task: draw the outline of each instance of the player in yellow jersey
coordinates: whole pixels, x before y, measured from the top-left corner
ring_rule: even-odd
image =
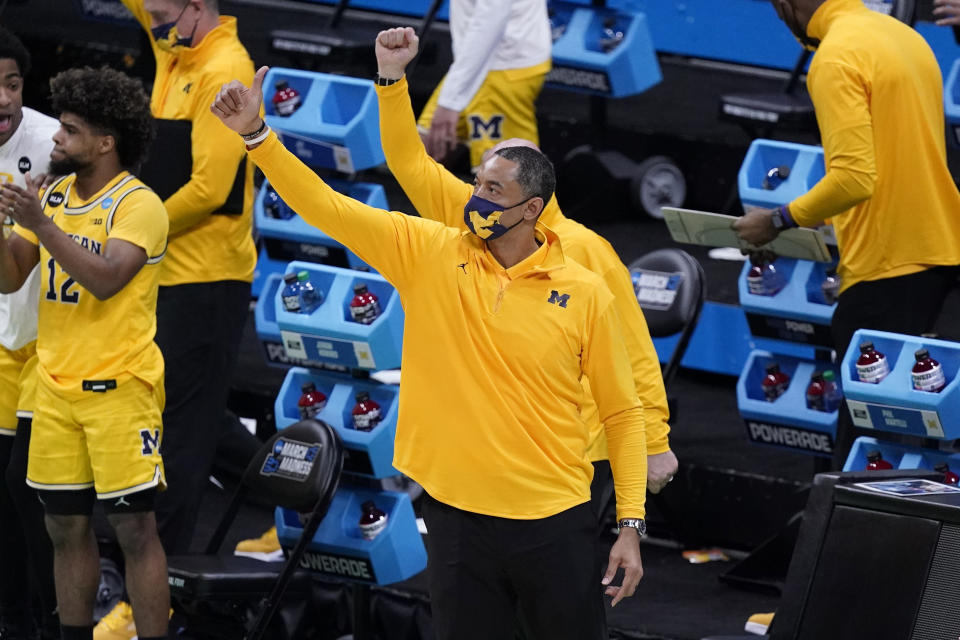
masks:
[[[38,196],[39,179],[27,178],[27,189],[7,184],[0,188],[0,212],[18,222],[10,239],[0,242],[0,292],[15,291],[35,264],[40,264],[42,285],[38,318],[38,386],[26,482],[38,490],[46,512],[46,525],[54,546],[54,569],[63,640],[91,640],[93,631],[93,604],[99,576],[99,559],[90,517],[96,502],[101,503],[116,534],[126,561],[127,584],[142,640],[166,638],[169,603],[165,557],[157,532],[153,508],[156,492],[165,487],[161,457],[163,390],[163,360],[154,341],[159,265],[166,249],[167,219],[161,200],[127,170],[140,162],[153,135],[153,124],[143,86],[118,71],[85,69],[65,71],[51,80],[52,105],[61,118],[49,164],[53,173],[63,175]]]

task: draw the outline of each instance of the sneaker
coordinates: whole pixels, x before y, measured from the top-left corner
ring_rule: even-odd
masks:
[[[774,617],[774,613],[758,613],[750,616],[745,626],[745,631],[752,634],[761,635],[766,635]]]
[[[113,609],[98,622],[93,631],[93,640],[136,640],[137,634],[131,604],[120,600]]]
[[[243,540],[236,545],[235,551],[235,555],[249,557],[268,562],[278,562],[283,560],[283,553],[279,541],[276,526],[269,528],[260,538]]]

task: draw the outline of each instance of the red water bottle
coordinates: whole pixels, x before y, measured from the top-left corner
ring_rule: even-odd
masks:
[[[942,367],[939,362],[933,359],[926,348],[921,348],[915,352],[915,363],[911,371],[911,376],[913,389],[921,391],[932,392],[936,393],[941,391],[946,385],[945,375]]]
[[[302,394],[298,401],[298,408],[301,419],[314,418],[326,406],[327,398],[322,392],[317,390],[313,382],[307,382],[301,385]]]
[[[365,284],[360,283],[354,286],[354,296],[349,304],[350,311],[353,321],[364,324],[371,324],[381,313],[378,297],[374,293],[370,292]]]
[[[889,373],[889,364],[884,354],[874,349],[873,341],[865,341],[861,343],[859,348],[861,353],[856,363],[857,374],[860,381],[868,383],[878,383],[886,377]]]
[[[893,467],[891,463],[883,459],[881,452],[877,450],[873,450],[867,453],[867,458],[868,462],[866,466],[866,470],[879,470],[892,469]]]
[[[807,408],[819,411],[825,411],[824,398],[824,390],[825,390],[823,373],[819,371],[815,371],[811,376],[810,382],[806,390],[806,404]]]
[[[958,485],[960,482],[960,476],[950,470],[950,468],[947,462],[939,462],[934,466],[934,470],[944,475],[943,483],[949,485]]]
[[[755,295],[766,295],[766,291],[764,281],[764,262],[759,253],[752,253],[749,258],[751,266],[746,277],[747,281],[748,293]]]
[[[790,377],[780,370],[779,364],[772,362],[766,366],[766,374],[761,383],[766,400],[772,402],[781,396],[786,390],[789,384]]]
[[[362,514],[358,526],[364,539],[371,540],[375,538],[386,528],[388,517],[386,513],[376,507],[374,501],[368,500],[361,504]]]
[[[377,425],[382,418],[380,405],[369,397],[369,393],[365,391],[357,392],[355,397],[356,403],[352,411],[352,418],[355,430],[369,432]]]
[[[295,89],[289,86],[288,82],[284,80],[280,80],[275,85],[276,90],[272,100],[273,107],[276,114],[280,116],[289,116],[295,112],[301,105],[301,97],[299,92]]]

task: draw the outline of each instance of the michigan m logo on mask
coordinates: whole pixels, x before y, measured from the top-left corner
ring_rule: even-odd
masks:
[[[551,290],[550,296],[547,303],[559,305],[559,307],[566,308],[568,300],[571,297],[570,294],[561,294],[556,290]]]
[[[141,429],[139,433],[142,441],[142,447],[141,454],[145,456],[154,454],[159,450],[160,444],[160,433],[159,429]]]
[[[476,140],[484,138],[498,140],[502,138],[502,125],[504,118],[503,114],[492,115],[489,120],[485,120],[479,115],[469,115],[470,129],[470,138]]]
[[[485,218],[476,211],[472,209],[468,214],[474,229],[475,234],[480,238],[485,240],[491,236],[493,231],[490,227],[494,226],[498,221],[503,212],[499,211],[494,212]]]

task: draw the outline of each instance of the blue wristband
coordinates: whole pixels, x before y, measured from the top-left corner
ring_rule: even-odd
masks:
[[[794,228],[798,226],[790,214],[789,209],[787,205],[781,205],[778,210],[784,223],[784,228]]]

